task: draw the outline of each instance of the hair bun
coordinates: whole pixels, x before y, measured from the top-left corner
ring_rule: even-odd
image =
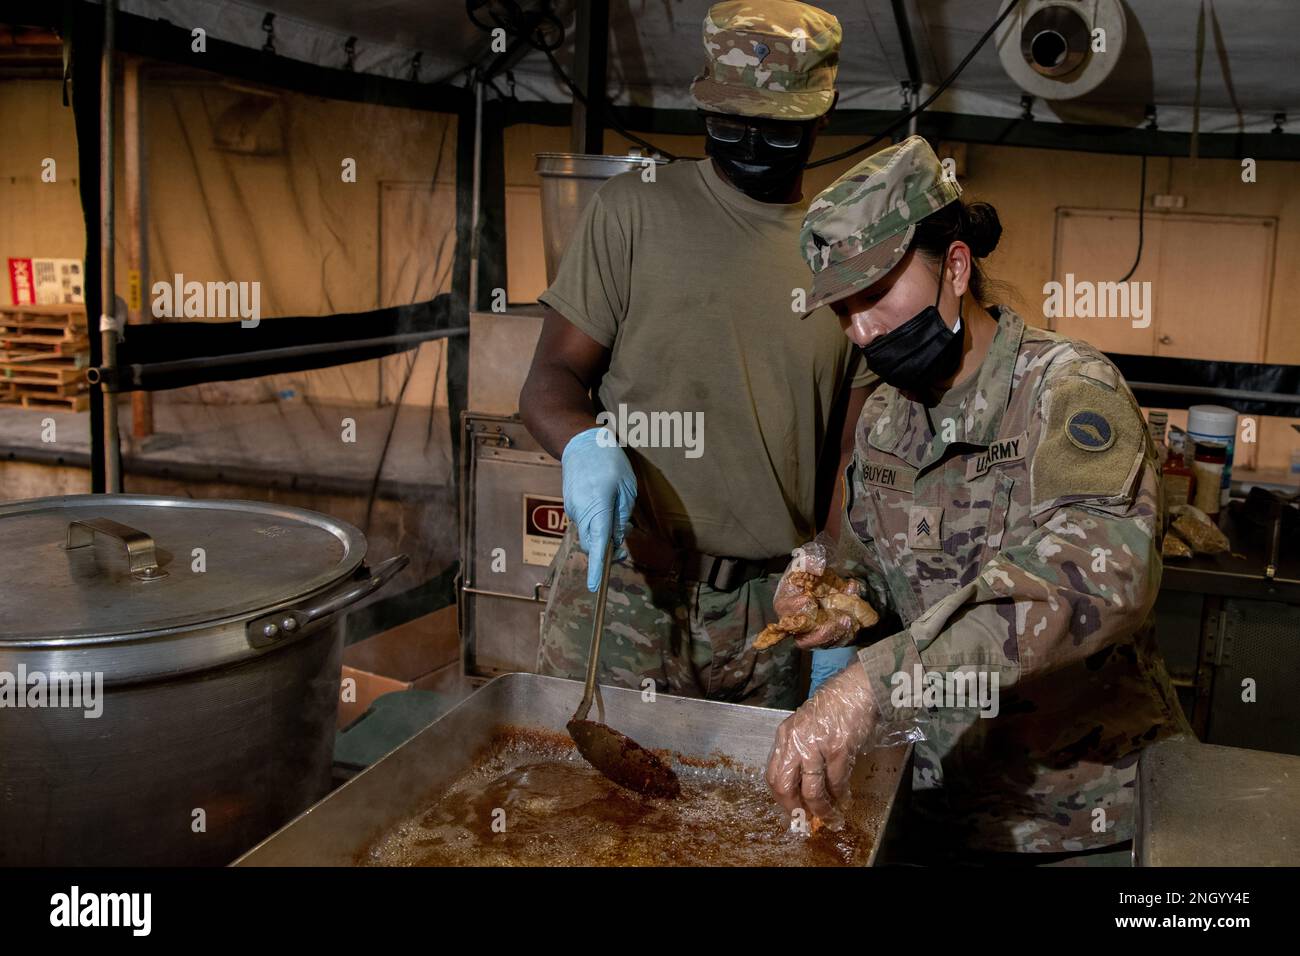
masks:
[[[994,207],[985,202],[974,202],[966,206],[967,227],[964,231],[966,241],[975,257],[984,258],[994,251],[999,241],[1002,231],[1001,223]]]

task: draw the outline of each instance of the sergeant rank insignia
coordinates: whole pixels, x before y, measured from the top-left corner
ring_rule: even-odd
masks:
[[[937,550],[942,548],[941,527],[943,508],[937,507],[914,506],[909,509],[909,522],[908,545],[913,550]]]

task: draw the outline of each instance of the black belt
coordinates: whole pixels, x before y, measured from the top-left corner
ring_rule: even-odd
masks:
[[[667,543],[635,528],[629,528],[626,537],[626,544],[633,564],[654,572],[673,576],[682,581],[706,584],[718,591],[732,591],[757,578],[784,571],[791,561],[789,554],[763,559],[749,559],[714,555],[696,551],[674,549]]]

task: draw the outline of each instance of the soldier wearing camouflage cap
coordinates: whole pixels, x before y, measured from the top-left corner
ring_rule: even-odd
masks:
[[[837,18],[807,3],[735,0],[714,5],[704,19],[704,43],[707,59],[704,71],[692,82],[691,97],[698,107],[707,111],[786,120],[811,120],[825,115],[834,104],[838,56],[842,35]]]
[[[832,305],[845,332],[887,383],[871,396],[857,423],[853,460],[847,469],[838,560],[882,612],[882,625],[858,634],[843,620],[805,636],[803,646],[859,645],[857,658],[781,725],[766,776],[786,809],[833,817],[856,752],[887,735],[925,738],[917,742],[912,801],[935,841],[967,852],[1061,854],[1122,850],[1133,835],[1134,776],[1139,749],[1166,736],[1190,732],[1154,640],[1152,610],[1162,570],[1159,463],[1134,397],[1114,365],[1092,346],[1028,325],[1006,306],[990,305],[980,259],[992,252],[1002,228],[988,204],[967,204],[927,142],[914,136],[859,163],[810,203],[800,247],[813,273],[812,303]]]
[[[786,0],[716,3],[704,18],[705,69],[691,91],[704,113],[708,159],[619,175],[604,184],[584,211],[552,285],[540,298],[547,315],[520,405],[524,422],[545,449],[561,460],[569,529],[551,567],[538,664],[541,673],[581,679],[585,671],[594,598],[606,546],[620,549],[611,567],[600,675],[601,682],[690,696],[783,707],[798,703],[799,653],[792,647],[759,651],[753,639],[773,619],[772,593],[793,547],[817,531],[872,378],[826,312],[813,333],[793,321],[792,297],[807,281],[798,248],[803,170],[819,128],[832,105],[841,28],[835,18],[815,7]],[[656,420],[703,424],[691,447],[645,440],[635,423]]]
[[[959,198],[962,193],[954,175],[948,175],[928,144],[921,136],[912,136],[895,146],[877,152],[851,169],[815,198],[808,210],[801,233],[801,249],[813,274],[813,286],[808,302],[809,310],[866,288],[897,265],[911,246],[918,222]]]

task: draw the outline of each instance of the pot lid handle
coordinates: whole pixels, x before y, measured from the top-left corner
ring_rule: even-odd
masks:
[[[355,603],[383,586],[409,563],[409,555],[400,554],[386,560],[372,570],[369,575],[342,592],[320,603],[314,603],[307,606],[282,610],[250,621],[245,627],[250,646],[261,648],[293,635],[302,633],[308,626]]]
[[[116,538],[124,544],[130,573],[137,581],[155,581],[167,576],[168,572],[158,567],[154,540],[149,534],[108,518],[82,518],[69,522],[65,551],[92,545],[96,532]]]

